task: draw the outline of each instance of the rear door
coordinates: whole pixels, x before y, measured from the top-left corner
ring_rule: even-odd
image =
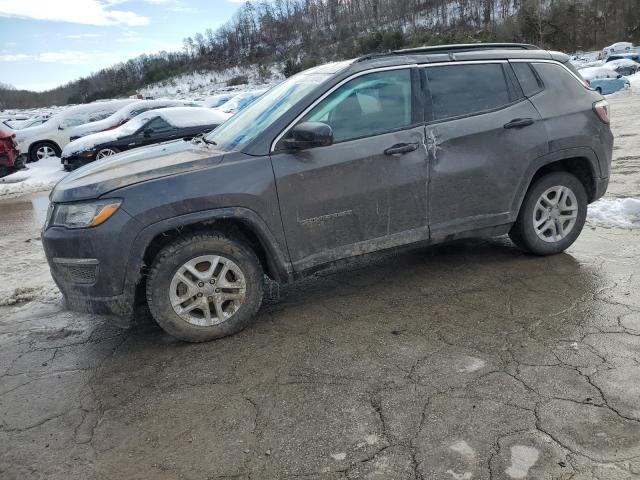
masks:
[[[499,61],[493,63],[479,62],[435,64],[424,67],[428,87],[426,136],[430,162],[429,214],[432,238],[436,239],[460,232],[506,224],[515,220],[517,213],[514,207],[518,187],[531,161],[548,152],[547,136],[538,111],[524,95],[508,63]]]
[[[301,151],[288,151],[277,145],[272,157],[283,223],[291,259],[296,270],[304,270],[326,262],[428,238],[427,205],[428,170],[424,140],[423,108],[421,103],[418,70],[405,67],[363,74],[341,85],[325,97],[300,120],[322,122],[332,126],[335,144]]]

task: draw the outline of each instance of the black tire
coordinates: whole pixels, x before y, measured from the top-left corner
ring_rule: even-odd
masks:
[[[602,95],[602,88],[600,87],[596,87],[596,89],[595,89],[598,93]]]
[[[573,175],[567,172],[554,172],[537,179],[530,187],[526,194],[520,209],[516,222],[509,233],[511,240],[522,249],[536,255],[550,255],[561,253],[574,243],[580,234],[586,219],[588,200],[585,188],[581,181]],[[534,228],[533,221],[534,209],[538,200],[546,190],[555,186],[563,186],[568,188],[575,194],[578,210],[575,224],[567,236],[556,242],[547,242],[538,237]]]
[[[28,156],[28,162],[37,162],[39,159],[37,155],[37,152],[40,147],[48,147],[52,149],[57,157],[61,157],[61,150],[57,144],[53,142],[49,141],[40,141],[42,142],[37,142],[30,146]]]
[[[179,339],[190,342],[204,342],[237,333],[246,327],[260,307],[263,296],[263,269],[255,253],[241,238],[221,233],[202,233],[188,235],[173,242],[162,249],[156,257],[147,278],[146,294],[150,311],[157,323],[169,334]],[[178,269],[188,261],[196,257],[210,254],[223,255],[236,263],[244,275],[246,283],[246,294],[244,302],[230,318],[220,324],[211,326],[199,326],[189,323],[178,315],[172,307],[169,296],[171,280]]]

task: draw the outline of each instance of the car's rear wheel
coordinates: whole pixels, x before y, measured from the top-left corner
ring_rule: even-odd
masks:
[[[46,141],[44,142],[39,142],[33,145],[29,150],[29,161],[34,162],[52,157],[60,157],[61,151],[59,147],[55,143]]]
[[[536,255],[550,255],[562,252],[575,241],[581,232],[586,219],[588,199],[584,185],[573,175],[567,172],[554,172],[537,179],[531,186],[525,197],[516,222],[509,234],[512,240],[520,247]]]
[[[106,147],[99,150],[98,151],[96,155],[96,160],[99,160],[107,157],[112,156],[120,152],[120,150],[115,147]]]
[[[191,234],[174,242],[163,248],[156,257],[147,279],[147,298],[150,310],[157,323],[168,333],[179,339],[192,342],[202,342],[234,334],[245,328],[259,308],[262,301],[263,291],[262,283],[263,271],[255,252],[241,239],[227,234]]]
[[[602,88],[600,87],[596,87],[596,89],[595,89],[598,93],[602,95]]]

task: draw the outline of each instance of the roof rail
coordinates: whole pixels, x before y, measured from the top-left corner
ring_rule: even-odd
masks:
[[[448,45],[426,46],[414,48],[391,51],[390,52],[369,54],[358,58],[356,62],[364,61],[369,59],[388,56],[419,54],[442,54],[483,50],[506,49],[539,50],[540,48],[532,44],[514,43],[473,43],[471,44],[454,44]]]

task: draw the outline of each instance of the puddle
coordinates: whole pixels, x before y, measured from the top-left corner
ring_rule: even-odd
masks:
[[[39,230],[44,223],[49,202],[48,194],[43,193],[20,197],[15,199],[8,199],[0,201],[0,235],[6,237],[17,233],[28,232],[33,233],[34,229]]]

